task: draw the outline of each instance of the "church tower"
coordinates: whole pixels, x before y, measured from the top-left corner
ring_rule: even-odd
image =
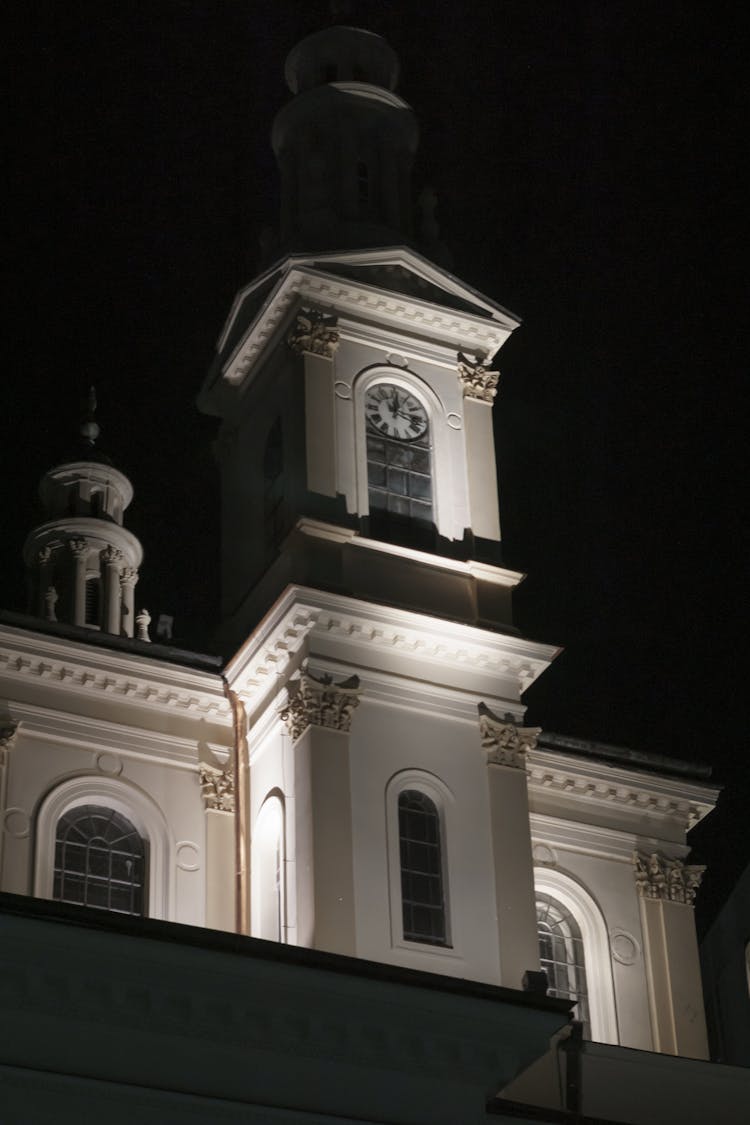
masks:
[[[78,445],[64,461],[47,471],[40,482],[39,493],[45,517],[44,522],[32,530],[25,542],[23,553],[29,579],[30,609],[34,615],[119,636],[133,637],[135,629],[134,594],[143,553],[138,539],[123,526],[123,516],[133,497],[133,488],[128,478],[113,466],[108,456],[96,445],[101,431],[95,417],[96,399],[93,387],[89,393],[88,413],[80,427]],[[145,622],[141,622],[140,631],[145,632]]]
[[[282,178],[281,259],[237,294],[200,398],[201,409],[222,419],[216,448],[222,477],[222,636],[237,652],[225,671],[246,735],[238,760],[238,815],[241,823],[239,909],[242,926],[254,935],[519,987],[524,971],[538,967],[524,754],[535,734],[523,727],[522,691],[550,664],[556,649],[521,638],[512,623],[510,595],[523,576],[499,566],[500,528],[492,417],[498,378],[492,359],[519,321],[416,250],[411,233],[410,168],[418,137],[414,113],[394,91],[398,68],[394,52],[380,37],[355,28],[332,27],[303,40],[288,56],[285,75],[293,97],[276,118],[271,136]]]

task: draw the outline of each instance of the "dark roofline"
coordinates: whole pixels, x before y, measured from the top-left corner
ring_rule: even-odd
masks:
[[[49,622],[41,618],[0,609],[0,624],[40,634],[59,637],[94,647],[102,648],[167,662],[217,674],[221,674],[225,662],[222,656],[200,653],[157,642],[147,642],[132,638],[119,636],[102,631],[59,622]]]
[[[234,933],[155,919],[137,917],[22,895],[0,892],[0,913],[93,930],[206,949],[222,953],[331,972],[524,1007],[570,1016],[573,1003],[566,1000],[500,986],[418,970],[251,937]]]
[[[583,739],[562,735],[544,730],[538,737],[537,743],[540,748],[560,751],[641,770],[683,777],[697,781],[708,781],[712,774],[712,767],[706,763],[690,762],[684,760]]]

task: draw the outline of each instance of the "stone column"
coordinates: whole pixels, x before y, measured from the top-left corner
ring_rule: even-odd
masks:
[[[640,899],[641,915],[654,1047],[659,1052],[701,1059],[709,1058],[698,949],[693,910],[695,895],[705,868],[701,866],[687,866],[681,860],[667,858],[657,853],[648,854],[634,853],[636,883]]]
[[[133,638],[135,629],[134,590],[139,576],[136,567],[125,566],[120,573],[121,597],[121,608],[122,612],[121,627],[122,634]]]
[[[102,613],[102,629],[111,634],[120,635],[121,625],[121,596],[120,569],[123,559],[122,551],[109,545],[100,552],[100,557],[102,568],[102,598],[103,602]]]
[[[74,575],[72,589],[72,623],[81,626],[85,625],[86,572],[86,567],[89,550],[89,543],[84,539],[71,539],[68,544],[74,558]]]
[[[49,620],[55,620],[55,616],[49,617],[48,612],[47,592],[52,584],[53,571],[52,566],[52,559],[53,553],[51,547],[45,546],[37,553],[37,578],[38,584],[36,594],[36,611],[38,615]]]
[[[479,724],[482,748],[486,754],[493,849],[501,985],[521,989],[523,975],[528,970],[539,971],[539,957],[525,757],[527,750],[535,747],[540,730],[518,726],[510,715],[501,721],[483,704],[479,705]]]
[[[297,883],[297,923],[300,944],[352,956],[356,954],[350,774],[350,732],[352,717],[360,696],[359,679],[355,676],[336,684],[329,675],[319,679],[303,672],[293,696],[280,714],[294,743],[295,769],[295,824]]]
[[[499,508],[495,467],[496,462],[492,418],[492,405],[497,392],[498,372],[489,370],[482,359],[471,360],[459,352],[457,369],[464,393],[464,424],[469,498],[470,526],[475,536],[496,541],[500,539]]]
[[[198,766],[206,821],[206,927],[231,932],[235,930],[235,868],[234,845],[235,789],[232,770],[202,763]]]
[[[288,336],[289,347],[295,352],[304,356],[305,376],[305,411],[307,487],[311,491],[332,497],[336,496],[336,447],[334,381],[334,356],[339,340],[335,318],[315,309],[305,309],[300,311]]]

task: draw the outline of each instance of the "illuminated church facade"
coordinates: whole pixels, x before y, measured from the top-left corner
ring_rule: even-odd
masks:
[[[705,780],[613,748],[542,733],[524,724],[523,692],[555,660],[556,648],[521,636],[512,623],[511,595],[523,576],[499,565],[500,525],[493,430],[498,378],[495,358],[519,320],[436,264],[443,256],[427,215],[425,254],[413,249],[409,175],[418,135],[413,112],[395,91],[398,61],[382,38],[354,28],[330,28],[299,43],[285,63],[291,97],[271,131],[282,182],[281,251],[276,261],[236,296],[198,405],[220,421],[216,445],[222,489],[222,643],[228,662],[149,640],[149,618],[135,596],[142,547],[125,526],[131,483],[101,452],[94,412],[83,424],[79,449],[41,481],[44,518],[24,544],[31,614],[5,614],[0,625],[2,892],[101,911],[118,920],[148,919],[241,935],[311,952],[308,981],[340,959],[339,985],[357,960],[381,966],[405,996],[424,973],[512,1003],[538,1006],[538,1043],[512,1062],[489,1062],[479,1081],[487,1099],[504,1090],[511,1101],[573,1109],[560,1090],[561,1045],[570,1039],[569,1007],[583,1034],[582,1056],[600,1060],[595,1113],[621,1119],[606,1097],[627,1059],[708,1058],[693,905],[702,870],[687,864],[686,832],[713,808],[718,793]],[[452,1102],[445,1118],[421,1096],[432,1120],[484,1120],[487,1107]],[[658,1097],[623,1120],[664,1121]],[[658,1079],[665,1097],[687,1080],[666,1068]],[[306,1107],[324,1116],[334,1108],[311,1095]],[[408,1120],[384,1103],[376,1120]],[[433,1102],[445,1096],[433,1074]]]

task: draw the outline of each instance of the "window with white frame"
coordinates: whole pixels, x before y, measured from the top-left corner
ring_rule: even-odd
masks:
[[[393,775],[385,789],[388,877],[391,938],[394,947],[456,956],[454,921],[451,916],[450,858],[453,846],[450,832],[453,794],[440,778],[423,769],[406,769]]]
[[[170,918],[173,910],[172,887],[168,874],[174,861],[173,843],[163,814],[151,797],[121,779],[97,774],[69,778],[53,788],[40,804],[35,821],[34,895],[79,903],[103,909],[158,918]]]
[[[606,921],[601,909],[591,893],[579,882],[567,873],[551,867],[535,867],[534,875],[541,967],[547,971],[551,994],[570,998],[577,1003],[576,1017],[583,1022],[585,1035],[595,1041],[616,1044],[619,1040],[609,936]]]
[[[52,897],[58,901],[83,905],[113,912],[141,916],[146,913],[147,850],[145,841],[127,818],[115,810],[101,805],[84,804],[73,807],[58,819],[56,831],[53,891]]]
[[[584,946],[579,926],[571,912],[548,895],[538,894],[536,905],[540,963],[548,978],[548,993],[553,996],[568,999],[575,1002],[574,1015],[584,1026],[584,1035],[590,1038],[590,1027]]]

